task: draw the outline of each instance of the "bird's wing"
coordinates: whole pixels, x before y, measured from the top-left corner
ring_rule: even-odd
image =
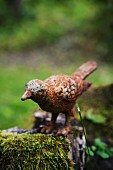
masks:
[[[64,79],[56,88],[55,86],[55,92],[57,96],[61,99],[71,101],[75,101],[78,95],[81,94],[81,87],[80,89],[81,83],[79,81],[75,82],[74,80],[70,78],[68,78]]]

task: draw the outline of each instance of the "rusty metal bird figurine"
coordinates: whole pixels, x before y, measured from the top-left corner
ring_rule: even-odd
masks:
[[[88,61],[76,70],[77,71],[70,76],[69,76],[61,74],[62,75],[55,75],[50,77],[43,81],[37,79],[31,80],[26,84],[26,89],[21,99],[23,101],[27,99],[31,99],[32,100],[38,104],[42,110],[49,112],[51,112],[52,115],[50,124],[45,125],[41,130],[42,133],[50,133],[54,130],[56,120],[59,113],[64,113],[66,117],[65,126],[63,129],[58,130],[57,134],[60,134],[67,135],[71,130],[70,122],[73,117],[74,119],[74,112],[75,104],[77,99],[82,93],[88,89],[91,84],[91,82],[85,81],[83,80],[92,73],[97,67],[97,65],[95,61]]]

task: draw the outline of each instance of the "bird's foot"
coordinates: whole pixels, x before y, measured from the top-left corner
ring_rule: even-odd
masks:
[[[48,134],[52,132],[54,128],[55,127],[51,124],[48,124],[46,125],[40,129],[40,132],[43,133]]]
[[[70,133],[72,129],[71,126],[66,126],[66,127],[57,131],[56,135],[59,135],[57,136],[61,135],[66,136]]]

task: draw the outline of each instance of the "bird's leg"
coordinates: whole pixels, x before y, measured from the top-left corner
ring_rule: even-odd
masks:
[[[58,115],[57,113],[53,114],[52,115],[50,123],[46,125],[41,129],[41,133],[47,133],[47,134],[52,132],[53,128],[54,130],[56,120]]]
[[[59,130],[58,129],[57,135],[62,135],[67,136],[70,132],[72,130],[71,123],[72,119],[73,120],[75,116],[74,115],[74,110],[73,108],[70,112],[66,112],[65,115],[66,116],[65,127],[63,129]]]

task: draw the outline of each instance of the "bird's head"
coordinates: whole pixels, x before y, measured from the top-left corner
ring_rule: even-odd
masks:
[[[25,93],[22,95],[21,100],[23,101],[28,99],[32,99],[32,97],[38,93],[38,92],[43,90],[42,85],[41,87],[42,82],[40,80],[36,79],[30,81],[25,85],[26,89],[25,87]]]

